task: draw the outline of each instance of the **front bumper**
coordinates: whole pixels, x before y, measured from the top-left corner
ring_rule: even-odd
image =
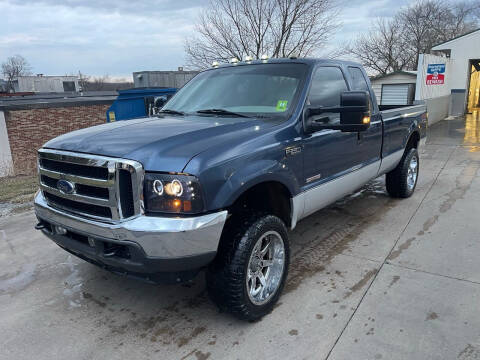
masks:
[[[86,260],[108,268],[116,272],[124,272],[136,275],[164,272],[178,272],[195,270],[208,264],[215,257],[223,227],[227,217],[227,210],[195,217],[158,217],[141,215],[131,219],[112,224],[86,219],[52,207],[47,204],[40,191],[36,196],[34,203],[36,215],[43,233],[68,251]],[[67,229],[66,233],[58,231],[57,226]]]

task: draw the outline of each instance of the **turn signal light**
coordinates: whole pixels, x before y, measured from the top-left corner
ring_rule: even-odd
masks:
[[[183,211],[186,212],[191,212],[192,210],[192,206],[191,201],[187,200],[186,199],[183,203]]]
[[[362,123],[365,124],[369,124],[370,122],[370,117],[368,116],[364,116],[366,117],[363,117]]]

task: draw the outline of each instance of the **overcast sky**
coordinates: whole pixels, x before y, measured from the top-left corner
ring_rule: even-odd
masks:
[[[86,74],[98,75],[108,74],[115,77],[131,77],[132,71],[149,70],[174,70],[185,63],[183,46],[185,37],[194,32],[194,23],[201,8],[207,4],[207,0],[59,0],[0,0],[0,62],[4,61],[9,55],[20,54],[25,57],[32,66],[33,73],[42,73],[50,75],[59,75],[81,71]],[[341,0],[345,2],[340,20],[343,25],[331,40],[330,47],[339,46],[345,41],[353,39],[359,32],[366,31],[374,18],[382,16],[387,17],[392,16],[400,6],[407,4],[410,0]]]

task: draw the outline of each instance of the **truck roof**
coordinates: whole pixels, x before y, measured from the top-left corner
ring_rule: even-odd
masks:
[[[292,57],[290,58],[271,58],[267,60],[261,60],[261,59],[249,61],[238,61],[238,63],[219,63],[218,67],[222,68],[232,66],[238,66],[254,64],[263,64],[267,63],[271,64],[286,63],[300,63],[312,66],[316,64],[329,64],[342,65],[346,66],[350,65],[362,67],[360,63],[349,61],[333,59],[319,58],[300,58]]]

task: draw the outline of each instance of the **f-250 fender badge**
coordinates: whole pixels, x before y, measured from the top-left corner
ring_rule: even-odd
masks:
[[[317,180],[321,178],[321,174],[316,174],[318,175],[315,175],[306,179],[306,183],[309,183],[315,180]]]
[[[285,152],[287,156],[291,156],[296,155],[302,152],[302,147],[300,146],[292,146],[294,147],[289,147],[285,149]]]

